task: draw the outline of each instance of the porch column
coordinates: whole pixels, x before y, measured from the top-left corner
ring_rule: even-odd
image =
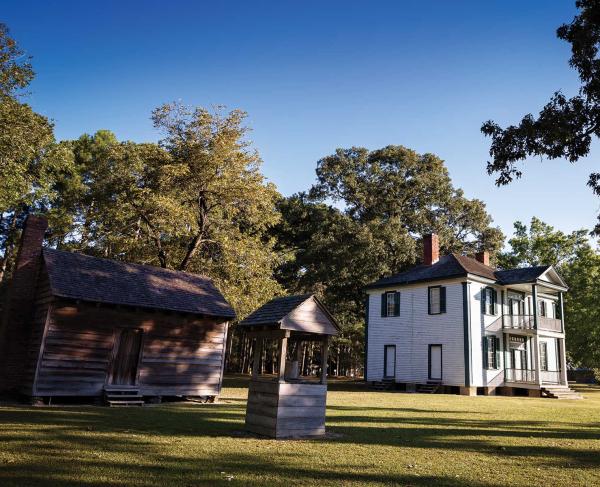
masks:
[[[559,305],[561,320],[561,332],[563,333],[565,332],[564,319],[564,310],[563,297],[563,293],[559,291],[558,295]]]
[[[254,353],[252,371],[252,380],[256,380],[259,374],[260,359],[262,352],[263,338],[257,337],[255,340]]]
[[[533,351],[535,374],[535,382],[540,386],[542,382],[541,377],[541,359],[539,351],[539,340],[538,336],[536,331],[536,333],[533,337]]]
[[[326,384],[327,382],[328,355],[328,346],[329,336],[325,335],[322,339],[321,346],[321,358],[322,362],[321,369],[320,384]]]
[[[563,338],[558,339],[560,359],[560,381],[562,385],[568,385],[567,372],[566,352],[565,339]]]
[[[533,313],[534,325],[534,329],[538,330],[538,309],[537,292],[537,288],[536,284],[532,284],[532,301]]]
[[[283,337],[279,344],[279,351],[278,355],[279,361],[279,365],[278,378],[280,383],[285,381],[285,371],[287,351],[287,347],[288,339],[287,337]]]

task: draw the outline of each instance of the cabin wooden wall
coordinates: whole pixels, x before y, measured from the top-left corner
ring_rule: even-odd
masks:
[[[95,305],[59,300],[51,307],[33,393],[37,396],[92,396],[102,394],[104,386],[108,381],[115,343],[121,328],[138,328],[143,330],[142,349],[138,373],[138,384],[141,394],[149,396],[158,395],[217,395],[220,391],[223,357],[225,347],[227,324],[212,318],[201,318],[191,315]]]

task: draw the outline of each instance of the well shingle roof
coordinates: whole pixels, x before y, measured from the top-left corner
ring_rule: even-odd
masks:
[[[134,306],[229,318],[235,318],[234,311],[210,279],[204,276],[150,266],[134,264],[89,256],[83,254],[47,249],[43,249],[43,255],[48,274],[53,295],[63,297],[89,301]]]
[[[404,272],[383,278],[367,286],[367,288],[378,288],[393,285],[399,285],[461,277],[465,277],[469,274],[475,275],[489,279],[505,285],[530,282],[534,281],[551,266],[539,266],[526,268],[506,270],[497,270],[480,262],[473,258],[457,254],[442,256],[438,262],[432,265],[418,265]]]
[[[265,304],[253,312],[249,316],[239,323],[240,326],[245,326],[262,325],[275,324],[280,321],[297,307],[311,297],[313,294],[304,294],[302,295],[297,295],[275,298]]]

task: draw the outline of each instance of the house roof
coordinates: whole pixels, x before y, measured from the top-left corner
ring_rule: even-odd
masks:
[[[238,324],[243,327],[251,327],[255,326],[290,330],[298,332],[326,335],[337,335],[340,329],[335,320],[324,305],[312,294],[304,294],[276,298],[266,303]]]
[[[504,284],[513,284],[527,282],[533,282],[552,266],[534,266],[536,267],[521,268],[506,270],[500,270],[495,272],[499,280]]]
[[[235,318],[234,311],[210,279],[204,276],[145,265],[132,264],[75,253],[48,249],[43,249],[43,256],[53,295],[63,297],[95,302],[135,306],[227,318]]]
[[[497,270],[480,262],[473,258],[453,253],[442,257],[438,262],[432,265],[418,265],[404,272],[383,278],[367,286],[367,289],[379,288],[394,285],[402,285],[428,281],[432,281],[474,275],[489,279],[503,285],[534,282],[552,266],[540,266],[507,270]]]
[[[240,326],[266,325],[278,323],[286,316],[296,308],[311,297],[313,294],[302,294],[275,298],[260,307],[239,323]]]

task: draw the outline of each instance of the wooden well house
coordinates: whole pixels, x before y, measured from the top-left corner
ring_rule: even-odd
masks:
[[[246,417],[246,429],[251,432],[275,438],[293,438],[316,437],[325,435],[325,426],[327,361],[329,338],[339,333],[339,327],[324,305],[312,294],[277,298],[265,304],[240,323],[241,327],[245,328],[248,336],[255,339],[252,375],[249,387]],[[278,367],[274,375],[260,374],[262,350],[269,341],[276,342]],[[315,342],[319,345],[318,352],[320,371],[316,376],[301,374],[307,367],[301,367],[307,346],[313,346]]]
[[[26,223],[9,291],[9,299],[0,324],[0,392],[17,392],[33,398],[36,402],[62,396],[104,397],[111,404],[139,404],[150,399],[155,401],[165,396],[196,396],[212,399],[220,393],[228,322],[236,317],[232,309],[210,279],[202,276],[144,265],[137,265],[41,247],[47,223],[43,217],[30,217]]]

